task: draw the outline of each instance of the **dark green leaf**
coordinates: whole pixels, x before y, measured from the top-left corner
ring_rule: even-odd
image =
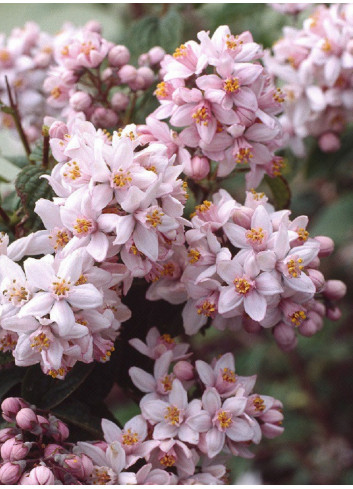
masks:
[[[6,155],[2,157],[17,167],[22,168],[29,164],[27,157],[25,156],[8,156]]]
[[[0,183],[9,183],[9,179],[8,181],[7,179],[0,175]]]
[[[10,368],[3,368],[0,372],[0,400],[2,401],[5,396],[10,389],[16,385],[21,382],[26,370],[23,368],[15,367]]]
[[[73,425],[86,432],[89,437],[96,439],[102,439],[101,418],[94,415],[93,414],[87,405],[77,400],[70,399],[52,410],[53,414],[69,424]]]
[[[264,180],[271,190],[275,207],[277,211],[278,210],[284,209],[289,207],[290,205],[291,194],[289,186],[287,180],[283,176],[279,176],[272,178],[265,174]]]

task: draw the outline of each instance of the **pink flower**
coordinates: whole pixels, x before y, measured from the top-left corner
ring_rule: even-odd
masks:
[[[178,343],[168,333],[161,335],[155,326],[148,331],[146,338],[146,344],[142,342],[139,338],[136,338],[129,340],[129,344],[135,348],[141,353],[153,359],[157,359],[167,351],[171,350],[173,354],[173,361],[184,359],[191,355],[187,353],[189,346],[187,343]]]

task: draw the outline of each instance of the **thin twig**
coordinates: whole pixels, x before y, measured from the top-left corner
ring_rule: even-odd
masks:
[[[128,110],[124,119],[124,125],[126,125],[130,123],[131,122],[131,118],[133,114],[136,104],[137,98],[137,94],[136,92],[132,94],[132,97],[130,105]]]
[[[5,223],[8,224],[10,223],[10,218],[4,209],[0,206],[0,216]]]
[[[49,164],[49,134],[47,126],[43,126],[42,130],[43,140],[43,151],[42,162],[42,166],[47,169]]]

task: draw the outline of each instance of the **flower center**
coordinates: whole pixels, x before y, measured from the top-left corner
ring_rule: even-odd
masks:
[[[213,318],[215,316],[216,308],[215,304],[210,302],[207,300],[206,300],[198,307],[197,312],[199,315],[203,315],[207,317],[211,317]]]
[[[166,454],[159,460],[161,464],[162,465],[166,467],[171,467],[175,465],[176,459],[173,455],[170,455]]]
[[[204,126],[208,126],[208,124],[210,117],[208,110],[205,106],[201,106],[203,107],[197,109],[192,115],[192,117],[198,125],[202,123]]]
[[[220,411],[217,415],[217,420],[219,424],[220,428],[224,429],[223,430],[228,428],[231,426],[232,422],[232,418],[230,413],[228,412],[230,411]]]
[[[276,156],[272,159],[271,163],[272,165],[272,172],[274,176],[278,176],[281,175],[282,170],[285,166],[284,158],[277,156]]]
[[[201,204],[196,206],[195,208],[195,212],[191,214],[190,215],[191,218],[200,213],[203,213],[208,211],[212,205],[212,202],[206,200]]]
[[[52,290],[54,294],[55,295],[60,299],[64,297],[67,297],[71,287],[71,283],[70,280],[66,281],[66,279],[61,279],[58,276],[58,280],[52,283]]]
[[[63,56],[67,56],[69,53],[69,48],[67,45],[63,47],[61,51],[61,53]]]
[[[330,42],[326,37],[324,41],[324,42],[321,48],[324,52],[330,52],[332,50],[332,46]]]
[[[251,228],[251,230],[246,232],[246,237],[249,242],[254,245],[259,245],[263,243],[265,236],[265,231],[264,233],[263,228],[260,227],[258,228]]]
[[[240,148],[238,152],[235,157],[237,165],[238,164],[245,164],[249,163],[251,158],[253,158],[253,153],[251,153],[251,149],[249,148]]]
[[[58,99],[60,97],[61,93],[62,93],[60,88],[59,87],[55,87],[50,91],[51,95],[54,99]]]
[[[127,446],[135,445],[137,442],[138,444],[139,438],[138,433],[132,433],[131,429],[128,429],[122,436],[122,440],[123,445],[129,445]]]
[[[154,93],[158,98],[165,98],[168,96],[167,87],[165,82],[161,82],[157,84],[157,87]]]
[[[304,261],[300,258],[298,259],[290,259],[287,263],[287,268],[288,272],[291,277],[296,278],[300,276],[302,271],[304,267],[305,266],[301,265],[302,261]]]
[[[7,289],[3,290],[3,294],[9,302],[13,304],[14,305],[18,306],[25,302],[27,302],[29,297],[29,292],[26,288],[26,287],[20,285],[16,285],[16,279],[12,279],[12,285]]]
[[[239,36],[237,35],[235,36],[228,34],[226,36],[226,43],[227,49],[234,50],[240,45],[244,43],[243,42],[238,40]]]
[[[155,228],[162,223],[162,217],[165,214],[157,209],[156,209],[151,213],[146,215],[146,220],[151,226]]]
[[[86,54],[84,55],[89,56],[91,51],[94,50],[96,50],[95,45],[94,47],[91,41],[88,42],[87,43],[85,42],[81,43],[81,53]]]
[[[170,375],[166,375],[161,381],[161,383],[163,386],[165,392],[168,392],[172,390],[172,388],[174,377],[171,373]]]
[[[77,281],[75,282],[75,286],[82,285],[86,283],[87,283],[87,277],[85,275],[81,274]]]
[[[9,51],[5,49],[1,49],[0,52],[0,60],[1,62],[5,62],[9,61],[11,57]]]
[[[226,382],[231,383],[235,383],[236,381],[236,376],[234,371],[228,368],[224,368],[222,371],[222,379]]]
[[[265,194],[263,192],[259,193],[255,191],[256,190],[252,188],[250,191],[251,192],[254,199],[254,200],[259,201],[261,201],[265,196]]]
[[[75,181],[76,180],[82,176],[80,168],[77,162],[75,161],[71,161],[73,162],[69,162],[65,165],[66,167],[65,173],[63,173],[63,176],[68,179]]]
[[[182,58],[186,56],[187,54],[187,49],[186,45],[182,44],[181,43],[180,47],[176,48],[175,52],[173,53],[173,57],[176,58]]]
[[[300,310],[298,311],[289,316],[292,323],[296,326],[300,326],[304,320],[305,321],[308,318],[303,310]]]
[[[0,339],[0,351],[1,351],[5,352],[14,350],[15,346],[16,348],[17,341],[12,337],[11,333],[7,333],[5,336]]]
[[[277,88],[273,95],[273,99],[277,102],[279,103],[283,103],[285,100],[285,95],[281,89],[279,88]]]
[[[170,334],[162,334],[159,339],[161,343],[163,343],[167,345],[173,345],[175,342],[174,338],[172,338]]]
[[[180,410],[175,406],[168,406],[166,409],[166,413],[164,417],[164,418],[169,424],[174,425],[178,425],[180,422]]]
[[[49,240],[51,241],[55,251],[59,249],[61,249],[69,242],[70,238],[67,231],[61,230],[57,230],[56,233],[49,236]]]
[[[84,236],[92,233],[94,229],[93,221],[89,219],[83,218],[77,218],[76,220],[76,224],[73,226],[77,235],[81,235]]]
[[[239,80],[238,78],[230,77],[224,83],[223,87],[226,92],[231,93],[236,92],[238,91],[240,87]]]
[[[307,240],[309,236],[309,232],[307,231],[303,228],[299,228],[297,231],[298,235],[298,239],[303,242],[307,241]]]
[[[128,175],[130,175],[130,171],[124,172],[124,170],[120,168],[117,173],[113,175],[112,182],[112,186],[116,188],[120,188],[124,187],[129,184],[132,180],[132,178]]]
[[[94,485],[105,485],[109,484],[112,480],[110,475],[108,474],[109,468],[95,467],[92,474],[92,481]]]
[[[49,339],[44,333],[40,333],[40,334],[34,337],[33,340],[33,341],[30,346],[34,349],[37,349],[37,351],[42,352],[43,349],[46,350],[49,348],[50,344],[51,343]]]
[[[257,412],[261,412],[264,411],[266,406],[265,405],[264,401],[261,397],[257,396],[253,401],[253,406],[254,404],[255,409]]]
[[[65,375],[66,371],[66,369],[62,367],[60,367],[60,368],[56,370],[57,369],[51,369],[48,371],[48,375],[49,375],[53,378],[62,377]]]
[[[191,263],[192,264],[197,262],[200,258],[201,257],[201,253],[196,249],[191,249],[188,251],[189,263]]]
[[[233,282],[237,293],[245,295],[252,289],[252,285],[247,279],[243,278],[235,278]]]

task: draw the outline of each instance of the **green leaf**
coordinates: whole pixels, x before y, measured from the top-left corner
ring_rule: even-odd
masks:
[[[102,439],[101,418],[93,415],[89,407],[85,404],[77,400],[70,399],[55,408],[51,411],[54,415],[66,422],[82,430],[95,439]]]
[[[9,180],[8,180],[2,176],[0,174],[0,183],[10,183]]]
[[[28,158],[25,156],[10,156],[4,155],[3,158],[5,159],[16,166],[20,168],[22,168],[28,165]]]
[[[27,401],[32,403],[43,409],[50,409],[60,404],[74,392],[75,392],[93,370],[94,364],[89,364],[77,363],[71,371],[66,376],[63,380],[50,378],[52,377],[43,373],[38,365],[28,368],[22,386],[22,395]]]
[[[29,159],[34,162],[42,162],[43,156],[43,141],[41,140],[37,142],[33,150],[29,156]]]
[[[20,383],[25,373],[26,369],[17,367],[11,368],[3,368],[0,372],[0,400],[2,401],[5,397],[7,393],[11,388]]]
[[[283,176],[279,176],[272,178],[265,174],[264,180],[269,187],[272,193],[273,198],[275,207],[278,210],[284,209],[290,207],[291,194],[289,186],[287,180]]]

